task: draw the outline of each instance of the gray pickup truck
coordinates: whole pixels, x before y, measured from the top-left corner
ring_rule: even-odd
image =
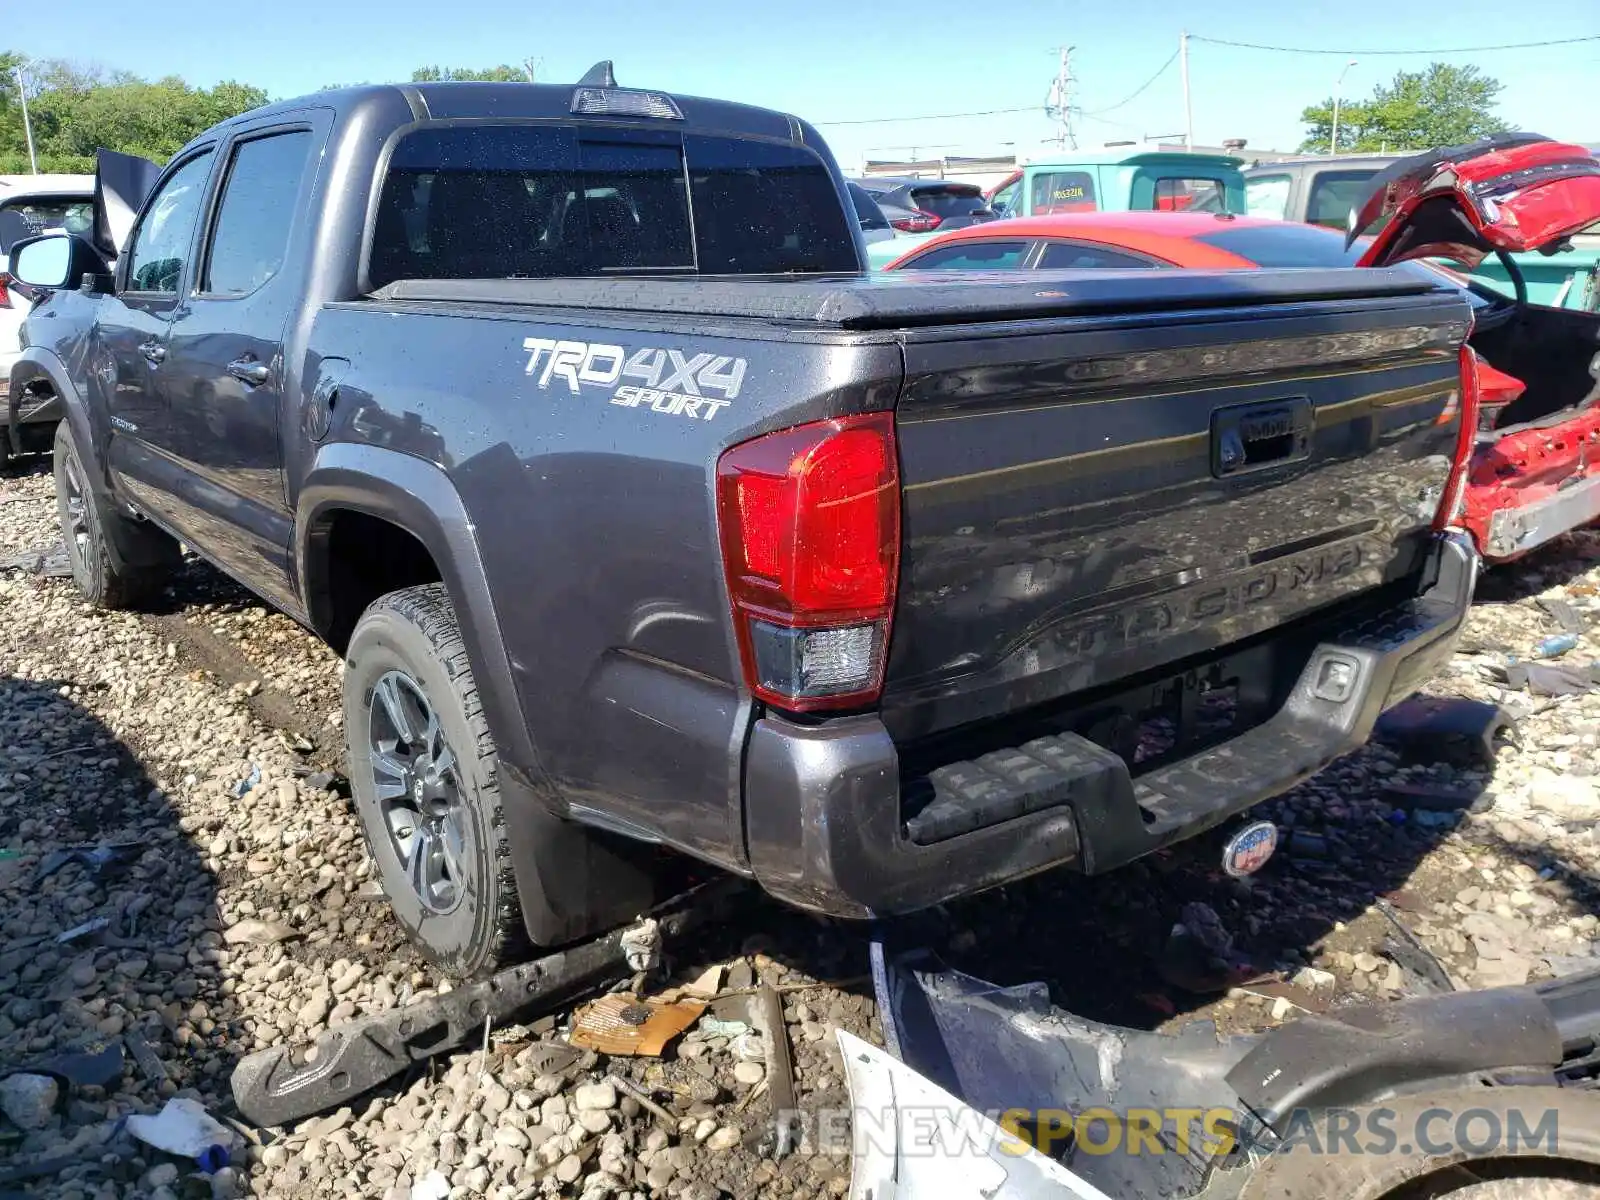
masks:
[[[1065,863],[1098,873],[1231,818],[1364,741],[1381,709],[1406,695],[1450,654],[1477,571],[1470,544],[1453,529],[1476,393],[1460,367],[1469,311],[1456,291],[1412,270],[870,275],[839,168],[813,128],[788,114],[616,86],[605,65],[574,86],[454,83],[337,90],[247,113],[203,134],[161,170],[105,160],[94,237],[37,238],[12,253],[12,273],[50,292],[29,319],[10,394],[61,403],[54,461],[61,518],[79,588],[100,606],[138,605],[188,547],[321,635],[346,657],[344,716],[353,798],[397,918],[429,954],[464,975],[633,917],[685,855],[749,877],[788,902],[843,917],[904,913]]]

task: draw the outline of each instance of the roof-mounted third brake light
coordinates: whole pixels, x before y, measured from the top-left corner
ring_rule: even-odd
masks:
[[[593,67],[582,77],[573,93],[570,110],[574,114],[608,115],[683,120],[683,114],[673,99],[664,93],[619,88],[615,81],[611,60],[604,60]]]

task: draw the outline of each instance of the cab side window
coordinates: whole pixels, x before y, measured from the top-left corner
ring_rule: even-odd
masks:
[[[193,235],[201,210],[213,157],[209,149],[188,160],[167,178],[144,211],[130,251],[128,289],[136,292],[177,293],[193,242]]]
[[[237,145],[229,169],[213,233],[202,291],[218,295],[243,295],[255,291],[280,271],[287,250],[293,218],[313,139],[310,131],[293,131],[256,138]]]

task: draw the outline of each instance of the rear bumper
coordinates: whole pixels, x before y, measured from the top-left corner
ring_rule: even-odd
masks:
[[[1469,603],[1479,560],[1466,534],[1452,533],[1436,538],[1427,588],[1416,598],[1318,643],[1286,703],[1273,717],[1229,742],[1133,780],[1123,759],[1073,734],[1061,734],[945,768],[937,804],[967,831],[915,842],[902,819],[899,760],[894,743],[877,717],[865,716],[820,726],[804,726],[772,715],[756,721],[745,756],[744,791],[748,849],[755,876],[769,892],[791,903],[837,916],[866,917],[909,912],[1071,862],[1098,873],[1192,835],[1289,788],[1366,741],[1379,715],[1432,675],[1452,655]]]
[[[1560,423],[1509,434],[1478,449],[1467,491],[1463,524],[1473,536],[1484,558],[1492,563],[1514,559],[1575,528],[1600,518],[1600,408],[1594,408]]]

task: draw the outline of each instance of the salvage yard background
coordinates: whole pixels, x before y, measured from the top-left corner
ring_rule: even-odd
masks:
[[[802,1106],[814,1111],[846,1103],[833,1029],[881,1041],[867,975],[866,928],[817,921],[750,896],[731,920],[670,961],[677,981],[721,964],[723,997],[658,1060],[552,1052],[571,1014],[496,1032],[488,1051],[465,1049],[354,1105],[283,1130],[241,1129],[233,1167],[208,1180],[116,1131],[117,1119],[184,1095],[229,1119],[228,1074],[242,1055],[447,986],[407,949],[378,894],[340,775],[339,662],[325,647],[203,565],[190,563],[152,614],[94,613],[52,568],[57,531],[49,464],[30,461],[0,477],[0,1065],[15,1067],[111,1045],[126,1057],[120,1078],[51,1095],[0,1085],[0,1191],[18,1164],[36,1163],[38,1176],[10,1184],[64,1200],[131,1195],[423,1196],[443,1180],[455,1195],[828,1196],[848,1191],[848,1158],[808,1146],[776,1160],[756,1041],[744,1037],[750,988],[765,982],[781,988]],[[1575,669],[1553,697],[1505,685],[1502,669],[1560,630],[1550,601],[1567,601],[1586,631],[1558,664],[1585,668],[1600,655],[1600,534],[1585,530],[1483,580],[1462,650],[1429,691],[1500,702],[1515,721],[1491,769],[1436,743],[1411,756],[1380,743],[1346,759],[1260,813],[1279,822],[1283,848],[1258,877],[1236,882],[1221,874],[1215,835],[1095,881],[1060,872],[950,906],[925,923],[934,946],[958,967],[1001,984],[1046,979],[1057,1003],[1082,1014],[1152,1029],[1204,1017],[1229,1028],[1257,1028],[1356,999],[1420,993],[1438,964],[1461,986],[1488,986],[1568,972],[1592,960],[1597,932],[1596,752],[1600,698]],[[643,1110],[627,1085],[642,1085],[671,1119]]]

